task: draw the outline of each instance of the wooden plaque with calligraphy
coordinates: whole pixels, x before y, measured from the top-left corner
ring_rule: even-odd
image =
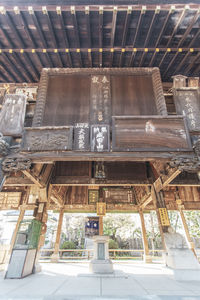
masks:
[[[200,131],[200,90],[196,88],[190,88],[192,89],[184,88],[180,89],[173,89],[174,103],[175,101],[176,110],[177,114],[181,115],[185,115],[189,129],[189,131]]]
[[[105,216],[106,214],[106,203],[104,202],[98,202],[97,205],[97,215],[100,216]]]
[[[4,135],[20,136],[22,133],[24,125],[25,114],[26,108],[26,97],[23,95],[7,94],[4,98],[4,100],[0,114],[0,132]]]
[[[93,124],[109,124],[111,120],[111,105],[110,84],[110,76],[108,75],[91,75],[91,79],[90,100],[90,123]]]
[[[99,190],[88,190],[88,198],[89,204],[93,204],[98,202],[99,198]]]
[[[23,150],[28,151],[51,151],[68,150],[72,150],[72,138],[73,128],[69,126],[70,127],[47,127],[27,128],[24,133],[23,138]]]
[[[91,128],[91,133],[90,137],[91,141],[91,151],[96,152],[105,152],[110,150],[110,129],[108,125],[92,125]]]
[[[74,129],[74,150],[81,151],[88,151],[90,149],[89,140],[89,124],[87,123],[76,123]]]
[[[170,226],[170,223],[168,215],[167,210],[166,208],[159,208],[159,212],[162,226]]]

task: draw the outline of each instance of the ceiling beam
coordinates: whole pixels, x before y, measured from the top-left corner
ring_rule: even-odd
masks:
[[[45,50],[46,48],[47,50],[47,44],[39,23],[36,15],[33,9],[32,8],[30,9],[29,7],[29,13],[31,16],[34,24],[37,29],[37,31],[42,42],[42,44]],[[48,53],[46,51],[46,56],[48,63],[51,68],[53,67],[53,64],[50,58]]]
[[[186,38],[192,29],[192,28],[196,22],[200,14],[200,10],[198,10],[194,16],[186,30],[178,44],[177,47],[178,48],[182,46]]]
[[[117,7],[114,7],[113,9],[112,18],[111,33],[110,47],[112,48],[114,47],[115,37],[116,28],[117,12]]]
[[[46,9],[44,15],[46,16],[48,27],[53,43],[56,50],[55,51],[57,50],[58,46],[58,45],[55,34],[51,19],[49,14],[47,10]],[[56,55],[58,60],[59,66],[60,67],[62,68],[63,67],[63,63],[60,56],[59,52],[55,52]]]
[[[124,24],[124,28],[122,36],[122,48],[124,48],[126,44],[127,35],[128,31],[131,18],[132,11],[132,7],[129,7],[126,13],[125,23]]]
[[[172,40],[178,29],[178,28],[183,20],[185,16],[186,12],[185,8],[182,13],[180,15],[178,21],[175,22],[175,26],[173,30],[172,34],[171,34],[166,46],[167,47],[169,47]]]

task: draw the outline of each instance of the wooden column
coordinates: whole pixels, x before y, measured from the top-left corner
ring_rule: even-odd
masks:
[[[186,238],[189,245],[189,247],[193,252],[195,256],[197,256],[195,250],[194,242],[192,241],[189,231],[187,223],[185,217],[184,213],[182,209],[182,205],[178,205],[178,208],[181,218],[185,233]]]
[[[152,260],[149,254],[148,239],[147,240],[146,230],[144,217],[142,209],[140,209],[139,212],[141,222],[142,236],[143,240],[144,252],[144,262],[147,263],[151,263],[152,261]]]
[[[62,226],[64,213],[64,208],[61,208],[60,211],[58,223],[56,237],[55,245],[54,246],[54,251],[51,257],[51,262],[57,263],[59,260],[59,253],[60,239],[62,230]]]
[[[161,217],[160,215],[159,208],[166,208],[164,200],[162,194],[162,192],[156,192],[156,190],[154,186],[152,186],[151,193],[152,197],[156,212],[158,221],[158,224],[162,241],[163,249],[166,250],[166,248],[164,236],[164,232],[167,232],[169,226],[164,226],[162,223]]]
[[[47,225],[46,225],[48,217],[47,210],[47,203],[45,202],[39,202],[37,205],[36,210],[35,208],[34,214],[35,218],[41,222],[42,222],[42,227],[39,240],[35,262],[34,269],[34,273],[39,272],[41,271],[41,267],[39,263],[40,254],[40,250],[41,248],[44,244],[45,240],[45,236],[47,228]],[[41,201],[42,201],[42,199],[38,199]]]
[[[99,235],[101,235],[102,237],[103,233],[103,216],[99,216]]]
[[[19,228],[20,223],[23,219],[25,212],[25,206],[23,205],[21,205],[19,209],[20,209],[19,217],[18,218],[15,229],[12,236],[10,247],[8,254],[8,256],[6,260],[8,261],[13,249],[15,243],[17,232]]]

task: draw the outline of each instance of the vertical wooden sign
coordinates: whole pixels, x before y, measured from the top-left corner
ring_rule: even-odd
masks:
[[[176,110],[177,114],[186,116],[188,127],[189,127],[189,131],[199,131],[200,129],[200,100],[200,90],[197,88],[186,89],[182,88],[183,89],[173,89],[174,103],[175,101]]]
[[[89,124],[87,123],[76,123],[74,127],[74,150],[83,151],[88,151],[90,149],[89,142]]]
[[[107,125],[92,125],[91,128],[91,151],[98,152],[102,152],[109,151],[110,149],[110,133],[109,126]]]
[[[110,82],[110,76],[106,75],[92,75],[91,78],[91,82],[90,103],[90,123],[93,124],[108,124],[110,123],[111,115],[111,103]]]
[[[26,97],[23,95],[7,94],[4,99],[1,112],[0,115],[0,132],[4,135],[12,135],[16,136],[21,135],[23,130],[24,124],[25,115],[26,107]]]

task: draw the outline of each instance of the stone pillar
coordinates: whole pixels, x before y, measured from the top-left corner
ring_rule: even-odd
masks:
[[[141,208],[139,211],[139,212],[141,223],[142,234],[143,242],[144,252],[144,256],[143,258],[145,263],[150,263],[152,262],[151,255],[150,257],[149,252],[148,241],[146,233],[145,222],[143,212]]]
[[[62,208],[61,207],[60,211],[58,223],[56,237],[56,239],[54,247],[54,251],[51,257],[51,262],[57,263],[59,260],[59,253],[60,239],[62,230],[62,226],[64,213],[64,209]]]

